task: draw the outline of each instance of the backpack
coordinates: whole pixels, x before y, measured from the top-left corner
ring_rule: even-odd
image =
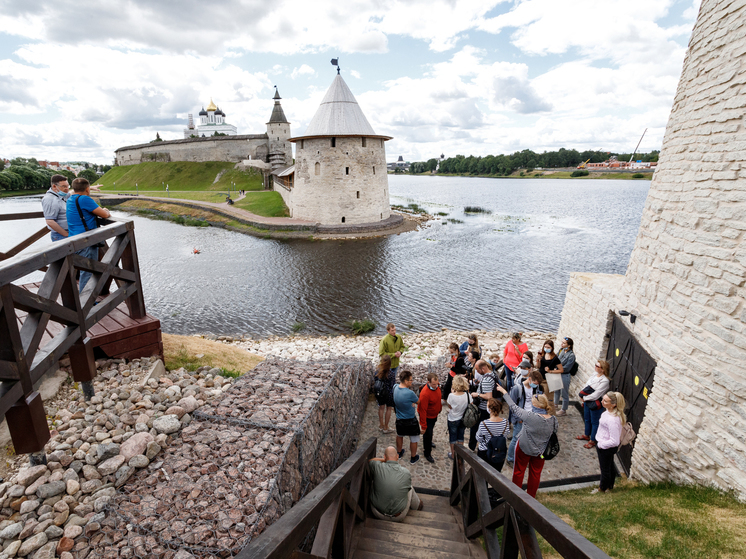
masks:
[[[578,371],[578,363],[576,360],[570,369],[569,372],[569,373],[571,376],[575,376]]]
[[[556,432],[553,432],[550,437],[544,452],[541,456],[544,460],[551,460],[556,457],[560,450],[560,444]]]
[[[507,428],[507,421],[506,423],[506,427],[500,435],[494,435],[485,422],[484,425],[491,437],[487,444],[487,460],[496,470],[501,471],[504,465],[507,453],[507,442],[504,435]]]
[[[479,422],[480,414],[478,407],[473,403],[471,396],[467,394],[469,402],[466,409],[461,421],[465,427],[470,428],[477,424]]]
[[[387,382],[377,377],[376,378],[373,387],[373,391],[376,398],[381,398],[386,394],[387,388]]]
[[[636,438],[636,434],[631,423],[627,421],[622,427],[619,447],[630,444]]]

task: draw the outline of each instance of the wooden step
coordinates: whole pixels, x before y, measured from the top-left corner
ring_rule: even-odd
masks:
[[[409,559],[448,559],[467,558],[470,556],[468,552],[464,553],[451,553],[443,551],[438,551],[428,548],[419,548],[414,546],[386,541],[377,540],[361,537],[357,542],[356,557],[360,557],[357,553],[360,551],[370,551],[384,556],[397,557]]]
[[[373,517],[369,517],[364,524],[356,526],[356,531],[362,531],[363,527],[393,532],[408,534],[415,532],[420,535],[445,540],[459,542],[463,542],[464,538],[462,530],[459,525],[453,525],[451,529],[443,530],[428,526],[418,526],[415,528],[411,525],[402,523],[376,519]]]
[[[382,555],[371,551],[361,550],[355,549],[351,554],[351,559],[388,559],[391,557],[388,555]]]
[[[386,529],[363,528],[360,537],[379,542],[386,542],[414,547],[421,549],[428,549],[455,554],[469,555],[469,546],[463,542],[459,542],[437,538],[420,534],[418,530],[410,530],[410,533],[406,533],[384,530]]]
[[[443,522],[451,522],[456,523],[457,521],[455,517],[449,509],[447,512],[439,512],[429,511],[426,509],[421,510],[423,511],[411,510],[409,511],[407,516],[411,516],[419,518],[429,519],[434,521]]]
[[[412,526],[418,526],[429,527],[444,530],[454,529],[460,531],[461,531],[461,527],[456,523],[448,521],[438,521],[420,517],[416,517],[408,514],[401,523]]]

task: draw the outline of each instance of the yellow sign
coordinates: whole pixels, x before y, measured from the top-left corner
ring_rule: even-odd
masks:
[[[643,395],[647,400],[648,396],[648,390],[646,386],[643,391]]]
[[[639,384],[639,376],[636,376],[635,379],[635,385],[638,386]]]
[[[615,353],[617,358],[618,356],[619,358],[620,351],[619,353],[619,348],[617,348]]]

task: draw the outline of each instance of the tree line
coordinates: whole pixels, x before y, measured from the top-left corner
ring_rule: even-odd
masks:
[[[442,160],[438,169],[438,160],[434,158],[424,162],[415,162],[410,164],[409,173],[416,174],[435,171],[437,167],[439,174],[485,175],[500,175],[507,176],[519,169],[525,169],[530,172],[537,168],[551,168],[576,167],[584,162],[595,163],[604,162],[614,155],[621,161],[629,161],[632,154],[588,150],[580,152],[574,149],[561,148],[557,151],[538,153],[528,149],[507,155],[470,156],[458,155]],[[649,153],[636,153],[634,159],[646,162],[658,162],[659,150],[654,150]]]
[[[51,177],[56,174],[66,176],[70,184],[76,178],[76,174],[68,170],[53,170],[41,166],[35,158],[17,158],[10,160],[10,165],[6,167],[4,162],[0,159],[0,190],[32,190],[49,188],[51,184]],[[85,162],[86,169],[80,172],[77,176],[88,179],[93,184],[98,178],[98,173]],[[105,173],[112,167],[107,165],[98,168]]]

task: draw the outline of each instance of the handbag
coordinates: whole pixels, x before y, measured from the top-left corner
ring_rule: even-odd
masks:
[[[396,424],[396,431],[398,436],[418,436],[421,432],[419,423],[416,418],[411,418],[407,419],[396,419],[395,426]]]
[[[560,449],[560,444],[555,430],[551,434],[544,452],[540,457],[546,460],[552,460],[559,453]],[[553,421],[556,422],[556,418],[552,417]]]
[[[462,422],[465,427],[470,428],[477,424],[479,422],[480,414],[479,409],[473,402],[470,395],[468,393],[467,395],[469,402],[462,418]]]

